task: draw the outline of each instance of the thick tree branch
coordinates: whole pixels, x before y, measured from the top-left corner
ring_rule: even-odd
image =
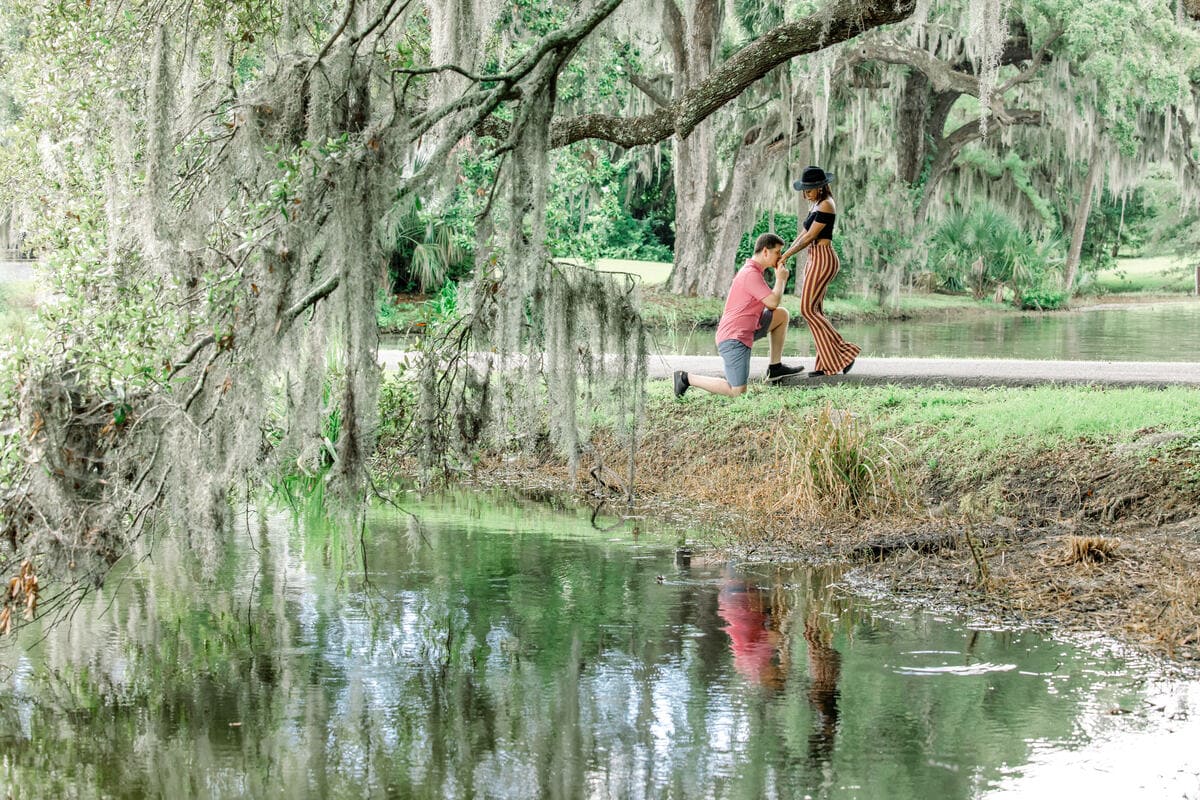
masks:
[[[1200,176],[1200,164],[1192,155],[1193,150],[1191,142],[1192,138],[1192,126],[1184,112],[1180,109],[1176,108],[1174,111],[1177,123],[1180,127],[1181,139],[1183,144],[1182,151],[1189,165],[1190,171],[1193,176]]]
[[[189,349],[179,360],[175,361],[168,375],[168,379],[172,378],[176,374],[182,369],[191,363],[200,350],[209,345],[214,344],[216,340],[214,335],[208,334],[195,342]]]
[[[339,26],[330,37],[329,36],[313,61],[310,70],[318,64],[328,53],[336,41],[340,38],[347,28],[355,13],[356,7],[356,0],[350,0],[347,5],[346,12]]]
[[[669,108],[671,104],[669,97],[661,92],[647,79],[643,76],[637,73],[632,65],[627,60],[625,66],[627,76],[631,84],[640,90],[653,102],[661,108]]]
[[[495,81],[497,76],[478,75],[454,64],[414,68],[394,68],[390,71],[394,74],[415,76],[435,74],[445,72],[455,72],[475,82]]]
[[[851,67],[857,64],[873,61],[912,67],[927,76],[934,92],[952,91],[961,94],[979,95],[979,78],[957,70],[949,64],[924,50],[890,42],[874,41],[865,41],[856,45],[846,56],[846,66]]]
[[[281,315],[281,319],[289,326],[304,311],[333,292],[340,285],[340,277],[335,275],[313,289],[294,305]]]
[[[806,18],[786,23],[776,27],[720,65],[698,84],[679,94],[667,109],[632,118],[593,114],[558,120],[553,124],[551,146],[559,147],[588,138],[602,139],[627,147],[663,141],[674,134],[685,139],[698,124],[780,64],[796,56],[810,53],[853,38],[870,29],[905,19],[913,13],[917,0],[836,0],[832,6]],[[502,122],[488,125],[491,135],[497,135],[503,128]]]
[[[623,0],[599,0],[592,10],[572,26],[558,30],[545,37],[508,72],[496,77],[498,84],[493,88],[474,91],[447,106],[428,112],[412,122],[409,135],[415,140],[454,111],[473,109],[443,137],[439,146],[429,157],[425,166],[406,181],[402,191],[413,191],[430,176],[435,165],[441,165],[453,147],[471,131],[482,132],[480,128],[502,101],[519,98],[521,89],[518,83],[527,76],[550,54],[562,64],[585,38],[619,6]],[[502,128],[495,126],[485,135],[493,135],[506,141],[510,138],[507,124]]]
[[[686,56],[684,46],[685,27],[682,14],[675,0],[664,0],[663,7],[664,16],[663,20],[665,37],[674,57],[674,65],[677,72],[681,72],[685,67]]]
[[[985,127],[980,120],[976,119],[962,125],[947,135],[939,139],[936,146],[936,156],[915,216],[918,225],[924,224],[930,204],[935,194],[932,190],[954,166],[956,158],[966,145],[982,138]],[[1039,125],[1043,123],[1042,111],[1026,109],[1004,109],[1002,114],[994,112],[987,121],[987,129],[997,124],[1002,125]]]
[[[980,80],[974,75],[963,71],[924,50],[884,41],[864,41],[848,52],[845,58],[847,68],[863,62],[880,62],[907,66],[919,71],[929,80],[933,92],[938,93],[968,94],[978,98],[980,94]],[[1003,98],[1004,94],[1015,86],[1031,80],[1039,70],[1050,47],[1063,35],[1064,31],[1060,25],[1051,33],[1036,53],[1025,52],[1028,66],[994,91],[990,105],[993,116],[1000,124],[1028,124],[1027,120],[1014,121],[1009,119]]]
[[[964,146],[983,137],[983,127],[977,119],[962,125],[943,138],[942,142],[943,148],[942,153],[951,160],[962,150]],[[1043,121],[1043,115],[1040,110],[1022,109],[1005,109],[1003,116],[994,115],[988,120],[989,125],[998,123],[1004,125],[1041,125]]]
[[[437,109],[432,109],[414,119],[411,124],[412,136],[417,139],[444,118],[458,111],[476,106],[477,110],[471,123],[463,126],[463,134],[476,128],[503,101],[519,97],[519,89],[516,85],[523,79],[551,52],[557,50],[572,50],[621,4],[622,0],[601,0],[591,12],[573,26],[557,30],[544,37],[507,72],[486,78],[497,83],[497,87],[480,89],[467,93],[462,97]],[[451,145],[457,142],[460,137],[456,137]]]
[[[996,90],[996,95],[1002,95],[1015,86],[1028,81],[1032,79],[1040,68],[1049,49],[1065,33],[1065,29],[1060,23],[1052,32],[1029,61],[1028,66]]]
[[[1011,21],[1009,27],[1010,33],[999,58],[999,65],[1004,66],[1014,66],[1030,60],[1034,55],[1030,44],[1028,31],[1023,21],[1018,18]],[[953,69],[971,75],[975,75],[975,65],[969,58],[965,58],[952,65]]]

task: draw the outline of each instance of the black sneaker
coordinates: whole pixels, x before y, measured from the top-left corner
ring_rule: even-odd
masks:
[[[842,370],[842,374],[848,374],[851,370],[855,363],[855,360],[853,360]]]
[[[681,397],[690,386],[687,371],[675,371],[673,375],[674,383],[674,393],[676,397]]]
[[[786,366],[781,363],[768,365],[766,377],[766,382],[776,382],[786,377],[798,375],[805,371],[803,367],[799,366],[794,367]]]

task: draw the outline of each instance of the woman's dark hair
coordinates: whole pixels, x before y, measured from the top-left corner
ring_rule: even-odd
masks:
[[[760,235],[756,240],[754,252],[756,253],[779,246],[784,244],[784,240],[775,233],[767,232]]]
[[[817,189],[818,195],[816,202],[819,203],[832,196],[832,192],[829,184],[825,184]]]

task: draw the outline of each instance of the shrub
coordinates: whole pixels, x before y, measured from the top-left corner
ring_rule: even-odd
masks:
[[[967,211],[956,211],[935,229],[930,239],[930,266],[941,287],[953,291],[970,290],[977,299],[992,293],[998,294],[1006,288],[1012,291],[1014,304],[1022,307],[1024,294],[1042,287],[1060,259],[1061,241],[1055,238],[1037,242],[1012,219],[995,207],[983,203]]]
[[[779,501],[780,507],[791,504],[816,514],[846,514],[860,516],[901,506],[906,503],[900,466],[892,451],[899,446],[897,442],[872,436],[869,427],[856,415],[827,405],[808,418],[804,424],[795,428],[783,427],[777,440],[777,458],[785,485],[792,487]]]
[[[392,294],[437,291],[448,280],[458,280],[471,268],[471,254],[458,245],[450,224],[446,220],[424,211],[419,201],[414,201],[411,207],[396,215],[394,225],[394,242],[388,268]]]
[[[1021,297],[1020,307],[1025,310],[1057,310],[1066,306],[1068,298],[1066,293],[1060,290],[1047,288],[1037,288],[1026,291]]]
[[[607,241],[601,248],[599,252],[600,257],[646,261],[673,262],[674,254],[672,248],[657,238],[652,228],[654,222],[649,219],[641,219],[625,214],[613,221]]]

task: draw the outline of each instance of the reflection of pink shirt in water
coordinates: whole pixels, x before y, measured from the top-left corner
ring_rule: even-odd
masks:
[[[766,623],[767,615],[751,606],[752,593],[757,593],[757,589],[749,588],[745,591],[738,591],[725,588],[718,594],[718,613],[728,624],[722,629],[730,636],[735,668],[745,677],[754,683],[762,683],[772,667],[775,648],[769,641]]]
[[[750,347],[753,346],[754,334],[759,325],[761,316],[765,306],[762,300],[772,292],[763,276],[764,268],[752,259],[748,259],[734,278],[715,337],[717,342],[734,339]]]

